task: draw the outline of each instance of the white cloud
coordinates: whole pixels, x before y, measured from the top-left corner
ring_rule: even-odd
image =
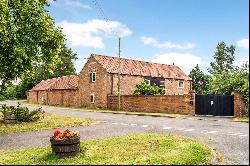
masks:
[[[192,69],[193,69],[198,63],[201,68],[202,66],[201,58],[196,56],[189,53],[164,53],[166,54],[156,55],[156,58],[152,59],[151,61],[156,63],[160,63],[164,64],[173,65],[173,64],[179,67],[187,74],[189,74]]]
[[[174,44],[174,43],[168,41],[163,43],[159,43],[155,38],[151,37],[149,37],[143,36],[142,38],[141,36],[141,41],[146,45],[151,45],[157,48],[170,48],[185,49],[190,49],[195,47],[195,44],[193,43],[187,43],[182,45],[178,44]]]
[[[237,42],[237,45],[240,47],[242,47],[246,49],[249,49],[249,39],[245,39],[247,38],[243,39],[242,39]]]
[[[97,48],[105,48],[105,46],[103,42],[103,37],[106,36],[111,36],[115,34],[121,37],[131,36],[132,32],[126,25],[116,21],[111,21],[107,22],[103,20],[96,19],[92,19],[84,23],[73,23],[66,21],[61,22],[57,25],[60,26],[63,30],[63,31],[66,35],[66,37],[70,42],[73,46],[87,46]]]
[[[65,0],[65,4],[69,6],[73,6],[82,8],[87,9],[93,9],[88,5],[83,4],[78,0]]]
[[[246,63],[250,64],[249,63],[249,57],[242,57],[244,58],[237,59],[234,61],[234,65],[236,66],[240,66],[239,67]]]

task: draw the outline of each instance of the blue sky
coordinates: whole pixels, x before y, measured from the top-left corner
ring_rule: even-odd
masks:
[[[198,63],[204,71],[209,67],[209,63],[213,60],[213,57],[217,43],[221,41],[225,41],[227,45],[234,44],[236,47],[236,64],[240,64],[244,61],[249,61],[249,0],[58,0],[55,2],[51,0],[51,4],[48,10],[55,20],[57,26],[62,27],[67,39],[67,45],[75,51],[78,55],[78,59],[75,64],[78,74],[83,67],[87,57],[92,53],[96,53],[108,55],[117,56],[118,50],[118,41],[117,36],[122,36],[122,57],[169,64],[174,63],[180,67],[187,73]]]

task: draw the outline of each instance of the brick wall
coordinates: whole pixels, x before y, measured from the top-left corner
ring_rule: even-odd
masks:
[[[137,76],[125,75],[121,75],[120,78],[121,91],[121,95],[129,95],[133,94],[134,90],[136,89],[136,85],[142,82],[145,79],[141,76]],[[109,78],[109,84],[108,88],[109,93],[107,94],[112,95],[117,95],[118,93],[118,74],[109,74],[108,80]],[[113,84],[112,82],[113,79]]]
[[[121,96],[121,109],[126,111],[145,112],[169,113],[188,114],[194,115],[195,113],[195,104],[194,102],[191,106],[190,101],[190,95],[177,95],[157,96],[136,96],[128,95],[124,96],[125,95]],[[118,97],[116,96],[108,96],[108,109],[117,110],[118,106]]]
[[[104,68],[92,57],[91,57],[85,65],[81,72],[79,76],[79,92],[78,105],[82,107],[99,108],[107,108],[107,102],[108,86],[108,74]],[[89,72],[96,72],[96,82],[90,82]],[[95,103],[91,103],[91,94],[95,94]]]
[[[47,91],[38,91],[38,104],[40,104],[47,103]]]
[[[78,106],[78,90],[64,90],[63,93],[63,106]]]
[[[37,91],[30,91],[32,92],[27,92],[27,99],[29,103],[37,103]]]
[[[234,116],[241,116],[245,114],[246,112],[246,105],[243,98],[241,94],[237,92],[235,92],[234,95]]]
[[[48,92],[48,105],[58,105],[62,106],[63,104],[63,100],[62,95],[63,97],[63,91],[61,90],[51,90],[49,91]]]
[[[190,90],[190,86],[191,82],[189,81],[184,81],[184,88],[179,88],[178,85],[179,80],[173,79],[165,79],[165,90],[166,88],[165,94],[168,95],[175,95],[184,94],[188,94],[191,89]]]
[[[49,91],[48,92],[48,102],[47,104],[51,105],[68,106],[77,106],[78,92],[77,90],[51,90]]]

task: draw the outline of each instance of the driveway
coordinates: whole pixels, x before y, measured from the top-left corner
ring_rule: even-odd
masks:
[[[200,117],[176,118],[143,116],[105,113],[90,112],[79,110],[75,110],[60,108],[48,108],[44,107],[43,110],[48,113],[77,117],[92,118],[98,121],[98,124],[89,126],[75,127],[70,129],[76,129],[80,131],[82,139],[92,139],[115,136],[134,133],[151,132],[157,132],[172,133],[196,138],[209,145],[223,155],[225,164],[238,164],[249,165],[249,123],[233,122],[231,118]],[[0,136],[0,149],[12,149],[24,147],[44,146],[49,144],[49,136],[52,132],[52,130],[43,130],[45,131],[27,132],[16,134],[4,135]],[[5,104],[12,105],[17,105],[17,102],[9,101]],[[29,108],[33,109],[38,108],[30,105]],[[31,133],[34,137],[30,137]]]

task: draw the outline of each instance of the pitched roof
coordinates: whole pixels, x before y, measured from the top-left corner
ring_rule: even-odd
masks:
[[[72,76],[65,76],[51,79],[45,80],[43,80],[30,90],[28,91],[39,91],[55,89],[62,90],[62,89],[66,90],[73,89],[78,89],[78,84],[79,78],[80,77],[71,75]]]
[[[121,58],[120,64],[121,74],[139,76],[161,77],[164,78],[174,78],[176,79],[193,80],[185,74],[178,66],[172,65],[162,64],[143,61],[129,59]],[[102,67],[106,69],[108,73],[118,74],[119,58],[117,57],[106,56],[102,55],[92,54],[92,55],[96,60],[96,61],[102,65]]]
[[[51,85],[49,89],[76,89],[78,88],[78,84],[79,78],[78,76],[62,76],[61,78],[56,81],[53,85]]]

